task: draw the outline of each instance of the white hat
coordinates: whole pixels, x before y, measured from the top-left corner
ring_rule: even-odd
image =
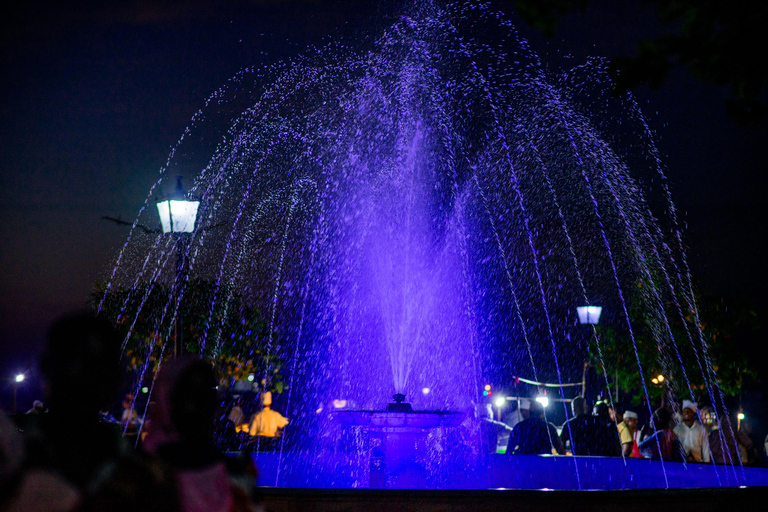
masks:
[[[682,409],[684,409],[688,408],[695,412],[697,411],[697,407],[695,403],[689,400],[683,400],[682,405]]]
[[[637,413],[628,410],[624,412],[623,417],[624,419],[631,418],[637,419],[638,417]]]

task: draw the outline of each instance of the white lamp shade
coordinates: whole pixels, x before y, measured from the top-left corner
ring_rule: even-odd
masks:
[[[199,203],[199,201],[171,200],[165,200],[157,203],[158,212],[160,217],[162,228],[164,233],[190,233],[194,231],[195,224]]]
[[[580,324],[598,324],[601,313],[602,308],[598,306],[583,306],[581,307],[577,307],[577,311]]]

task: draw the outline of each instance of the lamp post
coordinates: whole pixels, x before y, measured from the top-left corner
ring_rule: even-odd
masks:
[[[597,325],[602,311],[602,307],[588,305],[590,306],[580,306],[576,308],[580,325]],[[584,363],[582,382],[582,396],[585,396],[586,392],[586,379],[589,362],[588,361]],[[617,392],[618,394],[618,387]]]
[[[17,374],[13,381],[13,414],[17,414],[17,393],[19,385],[23,382],[25,378],[25,374]]]
[[[199,201],[188,198],[182,186],[182,177],[178,175],[176,190],[172,196],[157,202],[157,207],[162,227],[163,233],[172,233],[176,238],[177,262],[175,288],[177,295],[186,282],[189,270],[189,264],[187,256],[187,251],[190,241],[190,233],[194,232],[196,219],[199,205]],[[174,356],[182,355],[183,347],[183,328],[181,306],[179,302],[176,317],[174,341]]]

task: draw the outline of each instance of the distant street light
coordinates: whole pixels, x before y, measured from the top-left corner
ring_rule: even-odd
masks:
[[[188,234],[194,232],[199,204],[197,200],[189,199],[182,185],[182,177],[178,175],[175,193],[170,197],[157,202],[157,207],[162,227],[164,233],[173,233],[177,238],[176,246],[177,250],[177,263],[175,288],[177,295],[185,284],[189,271],[189,262],[187,256],[190,240]],[[183,325],[181,307],[180,302],[176,317],[174,351],[175,356],[181,355],[183,351]]]
[[[18,388],[19,384],[23,382],[25,378],[25,374],[17,374],[14,379],[13,384],[13,414],[17,414],[17,396]]]
[[[540,395],[535,398],[537,402],[541,403],[544,408],[548,407],[549,403],[549,398],[545,395]]]

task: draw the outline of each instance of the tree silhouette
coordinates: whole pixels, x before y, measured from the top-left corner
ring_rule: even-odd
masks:
[[[740,124],[754,124],[764,119],[768,113],[765,94],[768,83],[768,68],[764,64],[768,59],[768,32],[764,28],[768,23],[768,3],[743,0],[720,1],[716,0],[643,0],[656,6],[658,19],[668,30],[666,34],[639,42],[636,56],[614,56],[610,61],[616,92],[624,92],[645,83],[656,89],[663,84],[674,67],[685,67],[701,81],[731,88],[731,95],[726,104],[728,113]],[[554,34],[561,18],[576,9],[586,9],[590,0],[514,0],[514,9],[523,20],[550,36]]]

